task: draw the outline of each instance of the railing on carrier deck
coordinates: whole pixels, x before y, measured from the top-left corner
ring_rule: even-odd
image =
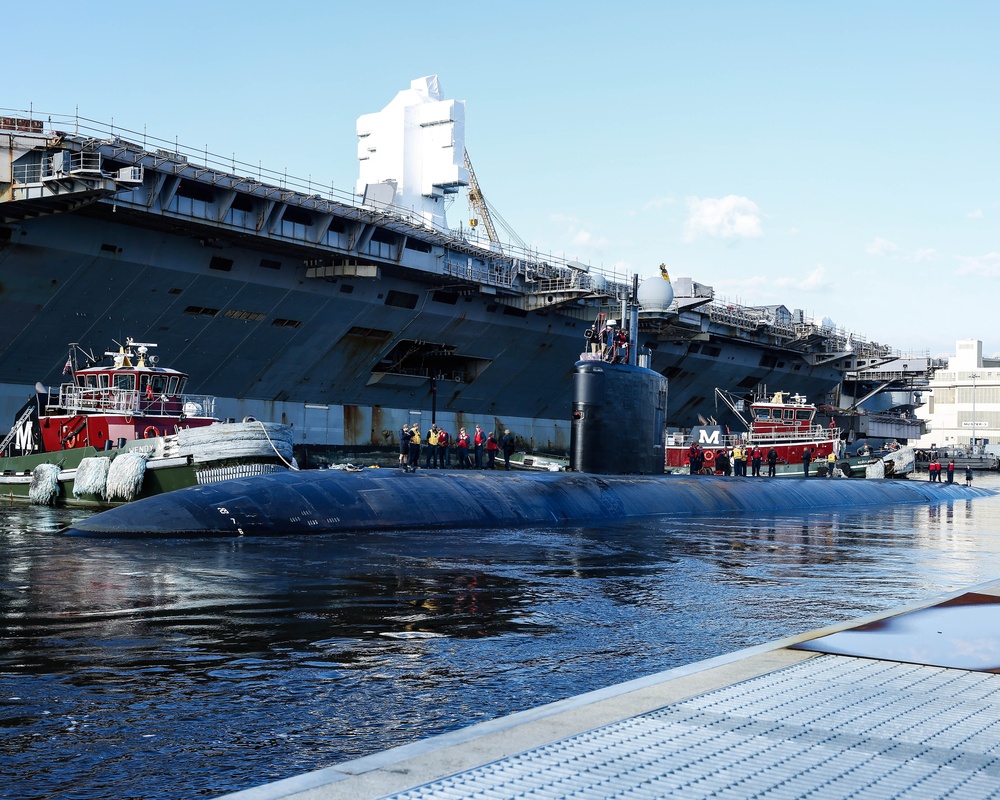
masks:
[[[188,417],[215,417],[215,396],[182,395],[178,398],[164,398],[160,395],[148,400],[143,392],[118,388],[84,388],[68,383],[60,386],[59,407],[71,413],[88,412],[92,413],[121,414],[128,416],[174,416],[180,413]]]
[[[60,151],[56,153],[45,153],[41,162],[14,164],[12,170],[14,184],[34,184],[68,175],[89,174],[102,174],[102,155],[98,153]]]

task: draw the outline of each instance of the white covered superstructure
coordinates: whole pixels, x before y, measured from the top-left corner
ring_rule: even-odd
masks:
[[[378,207],[394,206],[415,215],[426,224],[447,228],[444,197],[469,185],[469,174],[464,164],[465,101],[443,99],[437,75],[412,80],[409,90],[400,91],[381,111],[359,117],[357,121],[359,172],[356,192],[364,196],[366,205]]]

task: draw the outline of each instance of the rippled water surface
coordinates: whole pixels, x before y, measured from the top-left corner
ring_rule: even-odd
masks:
[[[210,798],[572,695],[1000,577],[1000,497],[970,501],[805,515],[692,518],[600,529],[466,531],[237,540],[153,541],[89,540],[59,536],[57,531],[86,512],[16,507],[0,509],[0,798]],[[977,475],[976,485],[1000,488],[997,475]]]

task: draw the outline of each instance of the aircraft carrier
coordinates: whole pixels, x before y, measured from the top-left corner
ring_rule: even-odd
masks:
[[[515,431],[527,447],[559,453],[569,449],[571,377],[587,331],[600,313],[621,320],[632,277],[546,256],[499,240],[465,149],[465,102],[445,99],[434,76],[415,80],[379,112],[358,118],[359,180],[354,192],[342,192],[91,120],[0,109],[0,419],[11,419],[39,383],[59,384],[69,342],[99,351],[124,337],[157,343],[161,354],[190,375],[189,390],[215,396],[223,417],[253,416],[294,425],[297,444],[366,450],[392,445],[403,421]],[[654,264],[640,287],[639,343],[652,351],[652,367],[669,378],[668,421],[680,427],[727,413],[714,405],[715,388],[748,394],[765,385],[834,404],[843,374],[872,367],[891,358],[890,348],[837,328],[814,323],[799,310],[718,303],[710,286],[675,276],[665,294]],[[444,209],[463,190],[470,195],[478,224],[449,228]]]

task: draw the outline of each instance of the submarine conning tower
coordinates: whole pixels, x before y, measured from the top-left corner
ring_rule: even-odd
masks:
[[[576,471],[595,474],[662,474],[664,470],[664,447],[667,400],[667,379],[655,371],[641,367],[593,360],[577,361],[573,382],[574,388],[570,452],[570,468]]]
[[[638,316],[638,282],[634,277],[631,296],[622,309],[622,325],[599,314],[593,326],[585,332],[587,348],[575,365],[570,450],[570,469],[579,472],[610,475],[635,474],[663,474],[665,470],[665,429],[667,405],[667,378],[650,368],[649,350],[637,346]],[[661,271],[669,288],[669,278],[662,264]]]

